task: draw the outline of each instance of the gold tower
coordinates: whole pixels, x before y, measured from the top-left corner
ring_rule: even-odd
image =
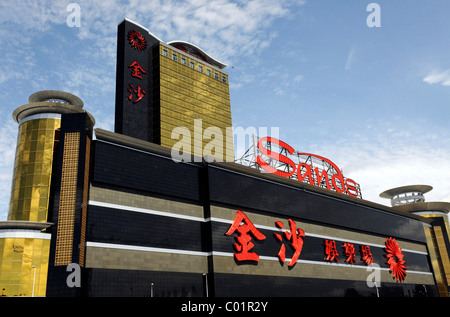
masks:
[[[223,69],[225,65],[211,58],[194,45],[184,42],[172,42],[167,44],[159,43],[159,69],[160,117],[161,145],[171,148],[179,142],[173,133],[177,127],[186,127],[191,133],[189,141],[191,147],[191,153],[198,156],[204,156],[206,152],[217,159],[227,161],[234,161],[232,128],[228,75]],[[212,146],[215,139],[217,147]]]
[[[61,122],[61,115],[67,113],[83,113],[83,101],[70,93],[52,90],[33,93],[29,98],[29,103],[17,108],[13,113],[13,118],[19,125],[8,217],[6,221],[0,222],[0,290],[3,296],[45,296],[46,290],[49,253],[51,235],[45,231],[53,224],[48,222],[49,212],[51,208],[52,174],[55,152],[59,139],[58,135]]]
[[[227,66],[211,57],[198,47],[188,42],[178,41],[166,43],[156,37],[143,27],[126,19],[118,27],[118,49],[116,95],[115,132],[161,145],[183,153],[189,153],[200,159],[209,156],[218,161],[234,161],[234,153],[228,73],[223,69]]]

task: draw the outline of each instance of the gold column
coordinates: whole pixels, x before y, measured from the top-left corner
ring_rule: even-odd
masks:
[[[8,220],[16,220],[46,222],[49,204],[55,136],[55,132],[60,126],[60,119],[37,119],[23,122],[19,128],[13,178],[12,183],[11,198],[9,207]]]
[[[28,104],[19,107],[13,112],[13,117],[19,126],[9,208],[7,221],[0,221],[0,290],[1,296],[46,296],[50,242],[51,234],[44,231],[52,224],[48,222],[48,211],[51,206],[52,172],[55,151],[58,140],[58,132],[61,122],[61,114],[68,113],[83,113],[83,102],[79,98],[71,94],[59,91],[50,90],[38,92],[30,96]]]

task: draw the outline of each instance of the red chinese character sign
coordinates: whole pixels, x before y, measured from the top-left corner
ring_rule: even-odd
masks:
[[[285,230],[284,235],[289,242],[294,251],[294,253],[288,266],[291,267],[296,263],[301,253],[303,246],[303,237],[305,236],[305,232],[300,228],[297,229],[296,224],[293,220],[289,219],[290,232],[286,231]],[[285,251],[286,249],[284,244],[282,244],[278,253],[278,258],[283,264],[285,260]],[[278,241],[282,241],[282,235],[276,232],[274,235]],[[275,223],[278,228],[282,229],[284,226],[282,222],[276,221]]]
[[[118,27],[117,49],[116,90],[115,128],[114,132],[151,142],[158,142],[160,137],[155,135],[153,127],[156,120],[153,101],[153,92],[151,88],[151,73],[153,56],[157,51],[152,49],[159,41],[145,29],[129,20],[125,19]]]
[[[235,218],[229,229],[225,234],[230,235],[237,232],[236,242],[234,245],[235,250],[238,252],[234,254],[236,261],[259,261],[259,255],[255,252],[249,251],[254,247],[254,243],[251,242],[252,237],[258,240],[265,240],[266,236],[259,231],[250,220],[242,211],[238,210]],[[305,232],[301,228],[297,228],[296,223],[291,219],[288,220],[290,230],[284,232],[284,237],[289,241],[290,245],[294,252],[289,263],[289,267],[292,267],[298,260],[303,247],[303,237],[305,236]],[[278,255],[279,260],[284,263],[286,256],[286,248],[285,244],[282,244],[279,250]],[[283,241],[283,236],[279,233],[275,233],[274,236],[279,241]],[[275,224],[278,228],[282,229],[284,226],[282,222],[276,220]]]
[[[389,269],[392,273],[393,277],[398,281],[403,282],[406,277],[406,266],[404,265],[406,262],[404,259],[404,255],[401,249],[396,241],[392,238],[388,238],[385,243],[385,247],[386,255],[387,259],[388,259],[386,263],[389,265]]]
[[[132,84],[129,84],[129,88],[128,89],[129,93],[128,100],[133,101],[131,102],[136,103],[142,100],[146,93],[146,91],[144,90],[138,85],[137,84],[135,88]]]
[[[132,68],[131,75],[131,76],[136,78],[143,79],[142,74],[146,74],[147,73],[142,67],[135,59],[134,61],[127,67]]]
[[[233,256],[237,262],[247,261],[259,262],[259,256],[256,249],[254,250],[255,245],[252,240],[264,241],[266,237],[263,233],[259,231],[246,214],[239,209],[233,221],[225,235],[229,236],[235,234],[235,239],[234,248],[236,251]],[[294,266],[300,258],[303,248],[305,233],[301,228],[297,228],[297,224],[292,219],[288,219],[289,226],[288,230],[284,229],[284,223],[280,221],[275,221],[275,226],[279,229],[283,229],[281,233],[275,232],[274,237],[277,241],[282,242],[277,254],[279,260],[283,266],[286,259],[286,248],[285,239],[289,244],[293,253],[288,265],[290,268]],[[406,277],[406,269],[404,255],[397,242],[392,238],[387,238],[384,250],[385,250],[389,269],[398,282],[403,282]],[[325,256],[323,260],[329,262],[340,262],[338,248],[336,241],[329,239],[324,239],[324,250]],[[339,245],[342,247],[345,265],[358,265],[356,250],[358,250],[352,242],[345,242]],[[366,245],[361,245],[359,249],[361,258],[363,265],[373,265],[374,261],[370,246]]]
[[[258,261],[260,256],[256,253],[250,251],[254,245],[251,241],[252,238],[251,235],[258,240],[263,240],[267,237],[259,231],[242,211],[238,210],[234,221],[226,233],[226,235],[230,235],[237,231],[238,235],[236,238],[237,243],[234,244],[235,249],[239,252],[234,254],[234,256],[237,261]]]
[[[361,260],[367,265],[372,265],[373,263],[373,256],[370,249],[370,246],[366,246],[364,245],[360,247],[361,255]]]
[[[325,256],[326,254],[325,260],[328,261],[332,262],[335,261],[339,262],[340,261],[338,257],[339,255],[337,251],[336,244],[337,243],[333,240],[327,240],[327,238],[324,242],[325,252]]]
[[[355,248],[353,244],[351,243],[344,243],[343,246],[345,255],[347,256],[345,262],[352,264],[357,262],[355,258],[356,258]]]

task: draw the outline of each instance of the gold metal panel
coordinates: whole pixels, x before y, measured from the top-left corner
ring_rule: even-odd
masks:
[[[76,190],[79,154],[80,134],[79,132],[71,132],[65,134],[62,169],[61,184],[59,207],[57,235],[56,240],[55,261],[55,265],[69,265],[72,261],[73,234],[74,224],[75,210]]]
[[[441,260],[445,276],[447,281],[447,285],[449,285],[450,287],[450,260],[449,253],[446,247],[445,239],[441,228],[436,226],[437,227],[434,227],[435,236],[437,244],[437,247],[441,256]]]
[[[230,100],[228,82],[228,74],[179,51],[166,46],[160,45],[160,67],[159,71],[160,79],[160,125],[161,145],[171,147],[180,141],[171,139],[171,132],[178,127],[186,127],[191,133],[192,152],[194,149],[194,119],[202,119],[202,127],[200,138],[208,127],[218,127],[222,133],[223,139],[223,150],[217,152],[220,160],[234,161],[234,149],[232,136],[227,135],[227,128],[232,128]],[[203,147],[211,142],[211,138],[201,142]],[[177,53],[177,60],[172,60],[173,53]],[[163,55],[163,50],[167,50],[167,56]],[[181,63],[183,57],[187,63]],[[217,72],[218,79],[214,78]],[[223,75],[226,80],[222,81]]]
[[[60,119],[36,119],[22,123],[19,128],[14,167],[13,179],[11,189],[11,197],[8,215],[8,220],[46,221],[48,210],[48,194],[50,187],[50,183],[53,160],[53,150],[55,138],[55,130],[60,127]],[[47,202],[45,208],[40,198],[45,198]]]
[[[448,296],[448,286],[444,279],[445,273],[444,269],[439,252],[439,248],[433,228],[424,225],[424,230],[427,242],[428,249],[432,267],[437,286],[438,286],[439,292],[441,296],[446,297]]]
[[[85,259],[86,231],[87,211],[88,201],[89,181],[90,151],[90,147],[91,141],[89,137],[86,137],[86,147],[85,162],[84,177],[83,192],[83,196],[81,220],[81,229],[80,248],[79,265],[84,266]]]
[[[45,296],[46,290],[49,251],[50,245],[50,240],[46,239],[24,238],[0,238],[0,291],[2,296]]]

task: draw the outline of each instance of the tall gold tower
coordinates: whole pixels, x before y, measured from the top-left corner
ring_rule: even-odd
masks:
[[[234,161],[232,134],[228,128],[232,126],[231,117],[228,77],[227,73],[223,71],[224,65],[210,58],[196,46],[185,42],[173,42],[159,45],[160,111],[160,117],[161,145],[171,148],[178,143],[182,144],[183,140],[179,142],[176,138],[177,127],[184,127],[191,131],[190,140],[192,153],[198,156],[203,156],[207,153],[227,161]],[[216,149],[212,149],[211,142],[218,137],[217,145]]]
[[[137,24],[126,19],[118,26],[118,49],[115,132],[152,142],[170,148],[176,148],[200,157],[210,156],[219,161],[234,161],[234,153],[228,73],[223,69],[227,66],[211,57],[198,47],[190,43],[180,41],[165,43]]]
[[[49,253],[51,235],[45,231],[52,225],[48,220],[51,208],[52,174],[54,163],[55,152],[59,139],[59,132],[61,121],[61,115],[67,113],[84,113],[82,100],[71,94],[64,92],[52,90],[33,93],[29,98],[29,103],[17,108],[13,113],[13,118],[19,125],[10,201],[7,221],[0,222],[0,290],[3,296],[45,296],[46,290]]]

